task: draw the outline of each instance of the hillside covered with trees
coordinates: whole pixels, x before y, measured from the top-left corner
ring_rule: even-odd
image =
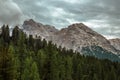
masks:
[[[74,52],[71,50],[66,50],[65,48],[61,48],[60,46],[58,49],[54,43],[53,45],[51,41],[47,42],[45,39],[41,40],[40,37],[36,37],[35,40],[32,35],[29,35],[29,37],[20,29],[16,26],[13,30],[12,32],[12,36],[10,36],[10,32],[9,27],[4,25],[3,27],[2,25],[2,32],[0,36],[0,80],[120,80],[120,63],[118,62],[113,62],[106,59],[103,60],[95,58],[95,57],[80,55],[80,53]]]

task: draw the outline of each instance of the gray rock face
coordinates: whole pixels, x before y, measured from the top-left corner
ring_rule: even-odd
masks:
[[[38,23],[36,22],[31,19],[32,20],[26,21],[24,22],[23,27],[24,31],[28,34],[31,34],[35,36],[35,35],[40,36],[43,38],[44,38],[49,41],[50,40],[54,43],[58,45],[56,46],[61,46],[66,48],[69,49],[73,49],[75,51],[81,52],[82,48],[83,47],[95,45],[99,46],[103,48],[116,54],[117,54],[117,51],[116,50],[110,43],[106,38],[94,31],[82,23],[73,24],[69,26],[67,27],[69,28],[64,28],[60,30],[55,29],[55,27],[47,25],[42,25],[44,24]]]
[[[111,39],[109,40],[112,46],[114,46],[116,49],[120,50],[120,39],[116,38],[118,39]]]
[[[68,28],[65,28],[61,30],[56,33],[55,38],[52,39],[53,42],[59,44],[57,45],[62,45],[60,46],[65,47],[69,49],[72,49],[79,52],[82,50],[82,47],[90,46],[95,45],[97,45],[105,49],[114,53],[116,53],[116,49],[112,46],[111,47],[110,43],[106,38],[94,31],[83,24],[81,23],[77,24],[70,25]]]
[[[40,23],[35,22],[35,21],[31,19],[29,20],[24,22],[23,27],[24,32],[25,32],[29,35],[33,35],[35,38],[36,35],[41,37],[42,38],[47,38],[47,39],[51,37],[53,34],[54,36],[54,33],[58,31],[54,26],[46,25],[44,25]]]

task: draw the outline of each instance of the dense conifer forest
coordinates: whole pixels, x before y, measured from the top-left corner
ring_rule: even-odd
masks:
[[[4,25],[1,27],[2,31],[0,37],[0,80],[120,80],[120,63],[111,61],[106,59],[102,60],[98,59],[97,58],[88,56],[80,55],[80,53],[74,52],[71,50],[67,50],[64,48],[60,48],[62,47],[57,48],[57,46],[50,41],[48,43],[44,38],[43,40],[36,36],[35,40],[32,35],[29,35],[29,37],[20,29],[17,26],[13,29],[11,37],[10,35],[10,31],[8,26]]]

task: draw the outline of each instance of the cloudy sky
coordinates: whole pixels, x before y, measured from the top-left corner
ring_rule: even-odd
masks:
[[[120,37],[120,0],[0,0],[0,23],[14,24],[12,23],[15,22],[15,24],[20,23],[24,20],[27,19],[32,18],[37,21],[45,24],[49,24],[55,26],[56,26],[56,28],[60,29],[69,25],[73,23],[80,22],[84,23],[85,24],[101,34],[102,34],[108,38]]]

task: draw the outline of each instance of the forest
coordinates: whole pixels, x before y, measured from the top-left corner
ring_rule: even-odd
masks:
[[[68,50],[64,48],[58,47],[50,41],[49,42],[44,39],[43,40],[38,36],[37,35],[34,39],[32,35],[27,36],[17,25],[13,30],[10,36],[10,30],[8,25],[3,25],[1,29],[2,30],[0,36],[0,80],[120,80],[120,63],[118,62],[113,62],[109,60],[105,59],[100,59],[90,56],[79,55],[81,54],[77,52],[75,52],[72,50]]]

